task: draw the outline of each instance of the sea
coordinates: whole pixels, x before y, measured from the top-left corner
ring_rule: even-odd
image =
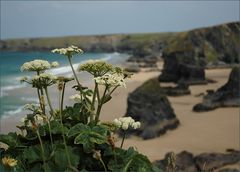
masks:
[[[22,112],[25,104],[30,103],[37,103],[37,97],[32,97],[24,96],[19,90],[24,87],[30,87],[29,85],[20,83],[20,78],[24,76],[30,76],[34,74],[30,72],[21,72],[20,69],[23,63],[37,59],[42,59],[51,62],[55,61],[59,62],[60,66],[56,68],[49,70],[48,72],[56,75],[67,76],[72,75],[70,65],[69,67],[67,58],[61,55],[51,53],[47,52],[0,52],[0,91],[1,89],[0,96],[0,119],[7,118],[14,115]],[[129,56],[128,54],[122,54],[115,52],[113,53],[86,53],[79,55],[74,56],[72,59],[74,68],[77,69],[78,66],[83,63],[90,59],[100,59],[115,65],[121,64],[125,62]],[[11,93],[14,91],[14,94]]]

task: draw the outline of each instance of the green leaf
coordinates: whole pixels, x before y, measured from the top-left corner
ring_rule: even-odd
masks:
[[[90,131],[91,130],[90,127],[81,123],[79,123],[77,124],[71,128],[70,129],[67,134],[69,136],[67,137],[72,137],[82,132],[86,131]]]
[[[65,148],[58,148],[55,152],[54,157],[54,161],[57,166],[59,171],[66,170],[67,170],[68,166],[68,161],[66,152]],[[71,147],[68,147],[68,152],[70,157],[71,165],[76,168],[77,168],[77,167],[79,163],[79,157],[77,153],[77,150]]]
[[[108,168],[113,171],[132,172],[140,171],[143,172],[154,172],[153,166],[146,156],[140,154],[132,148],[127,149],[129,150],[124,150],[119,148],[119,149],[114,150],[116,151],[116,155],[117,163],[113,158],[108,164]],[[157,170],[156,172],[158,172]]]
[[[104,104],[110,101],[112,98],[110,95],[106,95],[103,100],[102,104]]]
[[[11,147],[16,147],[18,143],[18,137],[16,133],[11,132],[6,135],[2,134],[0,136],[0,142],[2,142],[6,144]]]
[[[39,145],[33,145],[35,146],[31,146],[25,149],[24,149],[23,153],[23,157],[28,160],[29,163],[33,163],[35,162],[42,161],[42,153],[41,146]],[[47,160],[48,157],[50,157],[51,151],[50,145],[46,144],[43,145],[44,152],[45,153],[44,156]]]
[[[94,146],[95,142],[97,144],[101,144],[107,142],[106,137],[102,136],[102,135],[92,131],[86,131],[81,133],[75,138],[74,143],[77,144],[83,144],[84,151],[88,153],[92,151],[94,148]]]
[[[60,122],[56,121],[52,121],[50,122],[51,128],[51,130],[52,134],[62,134],[61,126]],[[67,133],[68,132],[68,128],[64,126],[63,127],[64,133]]]

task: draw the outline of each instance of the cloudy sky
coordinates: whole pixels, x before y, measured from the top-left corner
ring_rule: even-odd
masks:
[[[182,31],[200,27],[204,27],[233,21],[239,21],[239,0],[232,1],[228,0],[224,1],[143,1],[116,1],[112,2],[108,1],[27,1],[1,1],[1,39],[14,38],[47,37],[57,36],[78,35],[106,34],[113,33],[128,33]]]

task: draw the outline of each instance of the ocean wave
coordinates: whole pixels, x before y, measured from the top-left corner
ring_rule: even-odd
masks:
[[[67,74],[69,77],[69,73],[73,72],[72,71],[70,66],[61,66],[63,67],[59,67],[54,69],[47,70],[50,72],[55,75],[59,75],[63,74],[61,75]],[[106,56],[102,58],[97,59],[99,60],[108,61],[112,59],[113,58],[117,58],[115,57],[120,55],[120,54],[116,52],[109,54],[103,54]],[[73,67],[76,71],[78,67],[78,66],[88,61],[89,59],[85,60],[84,60],[79,63],[77,63],[73,64]]]
[[[38,98],[30,97],[21,97],[21,100],[28,102],[35,102],[35,103],[39,101]]]
[[[21,113],[23,110],[24,106],[19,106],[21,107],[18,107],[15,109],[14,110],[4,111],[2,116],[0,117],[3,119],[5,119],[14,115]]]
[[[0,97],[8,96],[7,95],[9,94],[6,92],[16,89],[23,88],[26,86],[24,85],[12,85],[10,86],[5,86],[1,87],[1,91],[0,94],[1,92]]]

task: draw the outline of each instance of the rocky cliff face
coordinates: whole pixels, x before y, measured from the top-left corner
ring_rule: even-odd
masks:
[[[240,67],[237,67],[233,68],[230,74],[228,82],[216,91],[209,91],[207,95],[203,97],[203,102],[196,105],[193,108],[194,111],[200,112],[212,110],[218,107],[227,107],[236,106],[236,107],[240,106]]]
[[[164,133],[169,129],[174,129],[180,124],[172,108],[170,103],[165,95],[162,91],[159,83],[156,77],[147,81],[128,96],[128,106],[126,116],[130,116],[134,119],[141,122],[142,124],[141,128],[137,130],[132,130],[127,134],[136,134],[144,139],[148,139],[156,137]]]
[[[220,61],[224,63],[240,63],[240,23],[236,22],[202,29],[198,29],[187,32],[178,33],[178,34],[170,39],[166,43],[166,47],[163,51],[164,64],[164,68],[162,74],[159,78],[160,81],[171,82],[185,81],[191,84],[198,83],[205,83],[205,75],[204,71],[205,65],[209,62],[215,62]]]

